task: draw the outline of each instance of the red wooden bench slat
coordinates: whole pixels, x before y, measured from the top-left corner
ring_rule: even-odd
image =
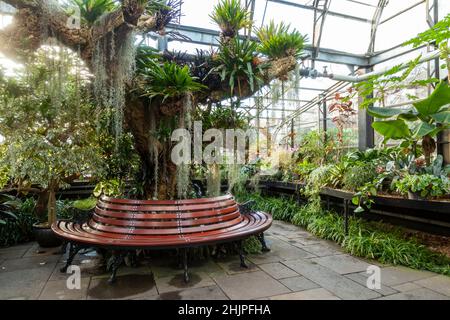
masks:
[[[196,211],[208,209],[219,208],[235,205],[235,201],[230,199],[230,200],[221,201],[212,203],[199,204],[167,205],[156,206],[152,205],[142,205],[140,206],[136,205],[132,205],[116,204],[106,203],[100,200],[97,206],[104,209],[120,211],[137,212],[173,212]]]
[[[96,214],[93,215],[93,220],[104,224],[116,226],[142,227],[151,228],[163,228],[167,227],[188,226],[197,226],[199,225],[215,223],[232,219],[237,217],[241,214],[236,210],[228,214],[223,214],[211,216],[205,218],[191,219],[166,219],[158,221],[156,220],[151,220],[125,219],[109,218]]]
[[[104,196],[102,196],[100,200],[105,202],[121,204],[142,205],[170,205],[189,204],[208,203],[212,203],[225,200],[234,199],[233,195],[228,194],[226,195],[209,198],[186,199],[184,200],[145,200],[123,199],[115,198]]]
[[[102,216],[106,216],[115,218],[130,219],[158,220],[165,219],[189,219],[196,218],[213,216],[221,214],[226,214],[238,210],[238,207],[235,203],[234,205],[226,207],[219,209],[192,212],[167,213],[163,212],[159,213],[137,212],[129,213],[131,212],[115,211],[107,210],[97,207],[96,206],[95,212]]]

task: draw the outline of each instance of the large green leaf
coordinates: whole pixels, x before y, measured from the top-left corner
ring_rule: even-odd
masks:
[[[411,136],[411,132],[406,124],[403,120],[389,120],[387,121],[378,121],[373,123],[372,126],[378,133],[385,137],[385,142],[390,139],[405,139]]]
[[[434,136],[440,129],[436,127],[436,125],[431,124],[424,122],[419,123],[417,126],[414,130],[414,136],[418,137],[423,137],[426,135]]]
[[[400,119],[408,121],[415,121],[419,119],[418,117],[418,113],[412,110],[410,110],[406,112],[399,115],[398,115],[397,119]]]
[[[450,124],[450,111],[443,111],[445,112],[440,112],[435,114],[431,116],[436,122],[443,124]]]
[[[367,109],[367,113],[372,116],[376,118],[381,118],[381,119],[394,117],[407,111],[396,108],[388,108],[372,107],[368,107]]]
[[[419,113],[423,115],[428,116],[432,115],[438,112],[441,107],[445,105],[450,103],[450,87],[446,81],[441,81],[434,91],[428,98],[413,104]]]

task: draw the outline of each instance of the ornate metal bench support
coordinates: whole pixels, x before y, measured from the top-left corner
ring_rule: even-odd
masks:
[[[83,247],[83,246],[73,243],[69,242],[69,253],[68,258],[65,265],[59,270],[63,273],[65,273],[70,265],[72,264],[73,260],[76,255]]]
[[[185,249],[182,249],[183,260],[184,278],[185,283],[188,283],[190,279],[189,280],[188,265],[188,248],[183,248]]]
[[[108,264],[108,269],[111,269],[112,272],[110,277],[108,281],[110,283],[114,283],[116,280],[116,275],[117,271],[120,266],[124,261],[124,257],[125,253],[122,251],[113,251],[112,255]]]
[[[240,262],[240,266],[243,268],[248,268],[248,266],[245,261],[245,254],[244,252],[242,239],[237,242],[239,252]]]
[[[262,247],[262,251],[265,252],[269,252],[270,250],[270,248],[268,248],[265,240],[264,233],[261,233],[257,235],[257,237],[260,242]]]

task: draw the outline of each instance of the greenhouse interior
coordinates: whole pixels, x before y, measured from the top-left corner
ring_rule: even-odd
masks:
[[[49,300],[266,300],[263,309],[242,308],[243,315],[270,313],[268,300],[450,300],[450,0],[0,0],[0,265],[0,299]],[[181,311],[191,315],[188,305]]]

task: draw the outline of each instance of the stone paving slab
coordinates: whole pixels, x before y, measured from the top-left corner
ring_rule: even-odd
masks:
[[[29,248],[23,256],[24,258],[29,257],[43,256],[56,255],[60,256],[61,254],[61,247],[49,248],[42,248],[36,243]]]
[[[279,281],[291,290],[295,292],[300,291],[317,288],[319,287],[317,284],[309,280],[302,276],[295,276],[297,277],[285,278]]]
[[[400,266],[393,266],[391,267],[381,268],[381,283],[388,286],[393,286],[405,283],[423,279],[435,276],[435,274],[431,272],[425,271],[421,271],[408,268]]]
[[[246,273],[232,275],[214,276],[213,279],[225,293],[229,297],[232,299],[254,299],[272,296],[290,292],[290,290],[279,282],[274,279],[267,274],[261,271]]]
[[[398,291],[399,292],[405,292],[415,290],[422,288],[422,287],[412,282],[408,282],[400,285],[397,285],[392,287],[393,289]]]
[[[367,286],[367,279],[369,275],[369,274],[365,273],[355,273],[346,275],[344,276],[364,286]],[[384,296],[394,294],[399,292],[391,287],[390,287],[383,283],[383,280],[381,280],[380,289],[371,289],[374,291]]]
[[[26,269],[12,271],[8,272],[0,273],[0,299],[37,299],[46,282],[50,276],[54,268],[48,266],[37,268],[37,269]]]
[[[293,238],[295,239],[289,238],[287,240],[288,243],[297,247],[303,248],[305,246],[317,244],[321,243],[321,240],[317,238],[311,237],[304,237],[300,238]]]
[[[421,286],[432,290],[450,297],[450,277],[442,275],[437,275],[439,276],[435,276],[415,281],[414,283]]]
[[[21,249],[7,248],[9,249],[3,249],[3,251],[0,251],[0,261],[4,261],[8,259],[15,259],[23,257],[29,249],[25,248]]]
[[[90,280],[89,278],[85,279],[82,279],[80,283],[80,289],[74,288],[76,289],[69,289],[67,286],[67,281],[65,280],[52,281],[48,281],[42,291],[39,297],[39,300],[85,300],[87,296],[87,291],[89,286]]]
[[[365,271],[371,265],[367,263],[349,255],[343,254],[339,255],[328,256],[317,258],[311,259],[311,260],[340,274],[346,274]]]
[[[134,299],[144,297],[157,295],[158,294],[153,276],[150,274],[128,274],[126,275],[118,276],[116,282],[112,284],[108,283],[108,278],[103,278],[91,279],[87,293],[87,299],[91,300],[106,299],[116,299],[120,300],[125,299]]]
[[[292,260],[283,263],[308,279],[318,284],[340,298],[345,299],[372,299],[380,296],[380,294],[375,292],[360,284],[325,267],[306,259]]]
[[[226,259],[229,261],[218,261],[217,264],[228,274],[237,274],[241,273],[254,272],[259,270],[259,269],[256,264],[255,264],[248,259],[246,259],[246,263],[248,267],[248,268],[241,267],[239,257],[234,257],[234,259]]]
[[[152,297],[151,299],[164,300],[229,300],[229,299],[220,288],[217,285],[199,288],[187,289],[179,291],[174,291],[166,293],[161,294],[157,296]]]
[[[267,252],[260,254],[251,254],[245,257],[248,259],[248,260],[257,265],[265,264],[270,263],[284,261],[281,257],[276,254],[274,250],[269,251],[271,252]]]
[[[58,256],[53,255],[51,256],[43,256],[33,257],[14,259],[8,259],[3,262],[0,266],[0,273],[20,270],[40,268],[45,267],[49,267],[54,268],[59,258]]]
[[[450,300],[450,297],[445,296],[434,291],[424,288],[419,288],[421,289],[410,290],[412,291],[403,292],[379,298],[379,300]]]
[[[77,266],[81,267],[80,268],[81,274],[81,278],[89,278],[96,275],[100,275],[105,274],[105,273],[104,269],[94,265],[90,265],[88,266],[84,264],[82,264]],[[58,263],[55,267],[49,279],[49,281],[60,281],[65,280],[73,273],[63,273],[59,270],[64,266],[65,266],[65,263]]]
[[[273,262],[275,263],[262,264],[258,267],[270,275],[275,279],[279,280],[280,279],[292,277],[299,275],[296,272],[279,262]]]
[[[216,284],[209,275],[205,273],[196,273],[191,271],[189,272],[190,280],[188,283],[185,283],[183,273],[181,272],[167,277],[159,278],[155,278],[155,280],[158,292],[160,294],[187,289],[205,287],[212,286]]]
[[[319,244],[314,244],[300,247],[304,250],[316,256],[321,257],[335,255],[342,254],[343,252],[342,250],[338,250],[327,245],[322,243],[317,243]]]
[[[301,258],[310,258],[315,257],[317,256],[313,253],[307,251],[302,248],[298,248],[286,242],[279,240],[275,241],[274,241],[271,247],[271,250],[278,256],[283,260],[291,260]]]
[[[339,298],[328,291],[322,288],[315,288],[317,289],[312,289],[303,291],[290,293],[271,297],[270,296],[269,300],[340,300]]]

